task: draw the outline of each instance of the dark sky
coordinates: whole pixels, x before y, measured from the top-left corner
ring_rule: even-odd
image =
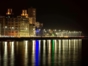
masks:
[[[16,15],[20,15],[21,11],[21,9],[27,8],[33,6],[31,7],[35,7],[37,10],[37,21],[42,22],[40,23],[44,23],[44,27],[47,28],[51,27],[50,28],[66,29],[82,30],[84,33],[87,33],[88,29],[87,30],[88,26],[87,28],[88,22],[88,13],[87,2],[86,0],[80,1],[82,0],[72,0],[74,1],[70,0],[0,0],[0,14],[4,14],[5,13],[7,8],[13,8],[13,10],[15,14]]]

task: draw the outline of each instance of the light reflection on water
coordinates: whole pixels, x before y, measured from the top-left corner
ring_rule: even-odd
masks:
[[[7,66],[8,64],[8,51],[7,46],[7,42],[3,42],[4,46],[4,53],[3,57],[4,55],[3,60],[3,66]]]
[[[11,57],[10,62],[11,60],[10,65],[13,66],[14,66],[14,58],[15,60],[14,55],[14,42],[13,41],[9,43],[11,43]]]
[[[55,40],[32,40],[16,41],[4,41],[0,42],[0,66],[72,66],[70,65],[75,66],[81,66],[81,57],[80,53],[81,55],[82,40],[80,39],[62,39],[64,40],[60,39],[59,40],[53,39]]]

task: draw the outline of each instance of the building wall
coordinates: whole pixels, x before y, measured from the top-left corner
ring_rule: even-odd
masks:
[[[35,28],[33,24],[29,24],[29,35],[31,36],[35,36]]]
[[[5,36],[13,37],[11,36],[16,37],[24,37],[35,36],[36,34],[35,28],[37,27],[35,27],[36,23],[35,25],[36,21],[36,9],[34,8],[30,8],[28,9],[28,13],[27,15],[27,10],[24,10],[24,13],[23,10],[21,16],[18,16],[14,18],[13,16],[12,9],[8,9],[6,13],[6,16],[2,17],[0,17],[0,35]]]
[[[0,32],[2,36],[3,36],[5,32],[4,33],[5,23],[5,17],[3,16],[4,17],[0,16],[0,25],[1,23],[0,28],[1,29]]]
[[[18,31],[19,33],[19,23],[17,19],[18,18],[10,18],[9,22],[7,24],[8,30],[7,34],[8,32],[8,36],[15,36],[15,37],[19,36]]]
[[[29,8],[28,11],[28,17],[31,18],[32,18],[32,23],[35,24],[36,20],[36,9],[34,8]]]
[[[28,37],[29,35],[29,19],[27,18],[22,18],[20,22],[20,30],[19,31],[20,37]]]
[[[3,37],[3,35],[6,36],[12,37],[10,36],[17,37],[29,37],[29,32],[30,30],[32,35],[33,35],[33,31],[31,31],[33,28],[31,26],[29,31],[29,19],[24,17],[18,18],[19,17],[15,18],[4,18],[0,19],[0,29],[2,29],[0,32]]]

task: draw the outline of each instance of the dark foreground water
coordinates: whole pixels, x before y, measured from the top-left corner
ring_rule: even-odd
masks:
[[[68,39],[70,40],[66,39],[62,40],[58,39],[60,40],[32,40],[16,41],[0,41],[0,66],[81,66],[81,55],[82,47],[81,49],[82,45],[82,40],[80,39]]]

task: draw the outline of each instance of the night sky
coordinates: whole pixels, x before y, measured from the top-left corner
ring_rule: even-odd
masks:
[[[36,8],[37,12],[37,21],[41,22],[39,23],[44,23],[44,28],[55,28],[62,29],[77,30],[81,30],[85,33],[84,34],[86,33],[87,35],[88,31],[88,26],[87,28],[88,24],[88,8],[87,1],[76,0],[70,1],[72,0],[55,0],[57,1],[53,0],[43,0],[45,1],[41,0],[31,0],[33,1],[29,0],[0,0],[0,15],[4,15],[6,12],[7,8],[12,8],[15,15],[19,15],[21,14],[21,10],[23,9],[27,9],[28,7],[32,7]]]

